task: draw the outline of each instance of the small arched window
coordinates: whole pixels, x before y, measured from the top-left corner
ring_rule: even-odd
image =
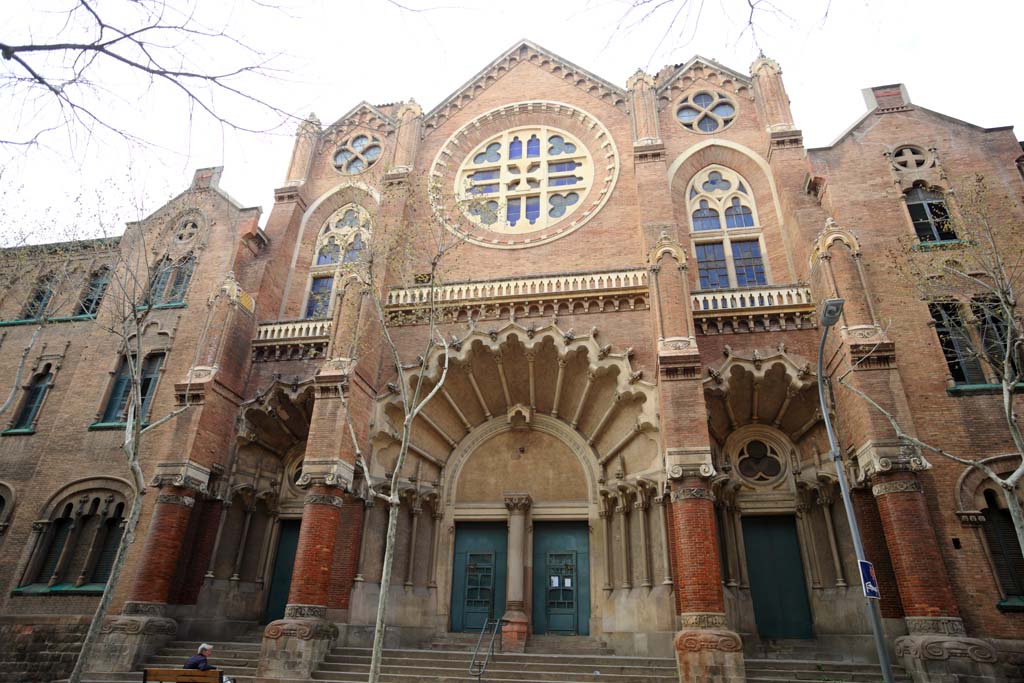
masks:
[[[175,262],[166,257],[159,262],[154,271],[150,284],[150,302],[154,305],[180,304],[184,302],[184,298],[194,270],[194,257],[191,253]]]
[[[22,319],[29,320],[39,319],[45,315],[54,295],[54,277],[51,273],[41,277],[36,283],[23,311]]]
[[[350,263],[357,262],[360,258],[365,246],[362,237],[361,233],[357,232],[354,235],[345,252],[343,263]]]
[[[987,507],[983,512],[985,519],[983,529],[999,586],[1006,598],[1024,598],[1024,558],[1010,514],[1004,501],[1001,501],[995,492],[990,489],[983,494]]]
[[[725,210],[726,222],[728,228],[750,227],[754,226],[753,214],[750,208],[743,205],[738,197],[733,197],[730,206]]]
[[[327,240],[320,249],[317,256],[317,261],[316,265],[330,265],[338,263],[340,254],[340,247],[337,241],[337,237],[332,235]]]
[[[36,418],[50,386],[53,377],[50,364],[46,364],[40,373],[33,376],[27,388],[19,411],[12,425],[11,430],[18,431],[30,431],[34,429]]]
[[[106,267],[102,267],[91,274],[82,295],[75,314],[85,316],[95,316],[109,285],[110,279],[110,270]]]
[[[713,230],[717,230],[721,228],[719,213],[715,210],[710,208],[707,200],[701,200],[697,210],[693,212],[693,229],[696,231]]]
[[[906,193],[906,201],[908,209],[916,234],[921,242],[935,242],[956,240],[957,236],[951,224],[948,210],[946,206],[944,196],[940,193],[916,186]]]
[[[128,492],[127,484],[118,480],[95,480],[99,486],[90,488],[88,483],[77,485],[64,495],[55,496],[43,519],[33,524],[35,536],[29,561],[21,576],[20,585],[31,585],[31,593],[53,587],[62,592],[79,588],[90,591],[100,590],[109,578],[122,539]],[[109,487],[105,486],[100,482],[109,482]]]

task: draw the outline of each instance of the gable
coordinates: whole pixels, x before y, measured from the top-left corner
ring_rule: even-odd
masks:
[[[724,91],[749,99],[753,99],[752,80],[748,77],[713,61],[696,55],[689,61],[677,67],[674,71],[664,70],[659,73],[655,90],[659,109],[663,108],[676,100],[686,91],[699,81],[703,81]]]
[[[529,41],[524,40],[519,42],[500,56],[424,116],[423,135],[438,127],[521,63],[529,63],[573,85],[593,97],[626,111],[627,105],[627,94],[625,90]]]
[[[394,130],[397,123],[395,119],[380,108],[363,101],[341,117],[327,128],[322,135],[326,138],[332,138],[345,131],[354,128],[376,132],[384,136],[390,135]]]

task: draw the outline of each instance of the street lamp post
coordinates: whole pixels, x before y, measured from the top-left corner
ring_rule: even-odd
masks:
[[[821,317],[822,333],[819,347],[817,365],[817,379],[820,407],[828,436],[833,463],[834,462],[859,568],[865,560],[865,556],[857,521],[853,508],[849,487],[841,460],[840,448],[831,421],[825,391],[823,361],[828,330],[837,323],[843,310],[844,298],[824,300]],[[893,675],[890,661],[884,638],[880,612],[877,600],[865,596],[866,607],[874,638],[880,664],[885,683],[893,683]]]

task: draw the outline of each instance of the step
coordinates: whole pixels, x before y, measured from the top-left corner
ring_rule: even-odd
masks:
[[[665,667],[648,667],[621,665],[617,666],[601,666],[589,665],[522,663],[490,661],[487,671],[498,678],[513,678],[524,672],[571,674],[582,676],[598,676],[602,679],[612,681],[627,678],[643,677],[676,679],[676,669]],[[382,664],[382,671],[389,673],[406,673],[410,675],[431,675],[431,672],[462,672],[468,670],[468,664],[447,662],[448,666],[441,666],[428,660],[396,660],[390,661],[385,659]],[[364,673],[369,672],[369,661],[354,663],[323,663],[318,670],[324,672],[349,673],[355,672]]]
[[[675,660],[671,658],[639,657],[629,657],[613,655],[545,654],[541,653],[496,653],[491,661],[506,661],[512,663],[558,663],[611,666],[622,665],[650,667],[676,667]],[[424,658],[466,662],[467,666],[471,658],[471,653],[412,649],[388,649],[383,651],[383,656],[386,660],[395,658],[412,659]],[[325,661],[333,661],[333,657],[354,656],[369,657],[371,651],[367,648],[344,647],[331,650]]]
[[[223,649],[227,650],[248,651],[259,651],[261,645],[261,641],[205,641],[208,644],[212,645],[215,652]],[[164,646],[165,648],[189,650],[194,654],[199,646],[203,641],[195,640],[188,641],[171,641]]]

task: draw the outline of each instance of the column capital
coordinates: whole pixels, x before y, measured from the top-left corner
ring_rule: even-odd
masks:
[[[302,466],[303,472],[296,483],[299,488],[308,488],[315,485],[322,485],[339,488],[343,490],[350,490],[354,477],[354,465],[337,458],[319,460],[304,459]]]
[[[681,480],[687,478],[694,478],[709,480],[717,474],[714,467],[710,447],[698,446],[700,447],[685,447],[667,448],[665,463],[667,476],[674,480]]]
[[[875,479],[880,476],[902,472],[918,472],[931,469],[931,465],[922,455],[919,448],[915,445],[897,440],[870,440],[860,446],[855,455],[858,470],[856,480],[862,484]]]
[[[150,483],[151,487],[159,488],[170,487],[185,489],[204,494],[208,492],[208,486],[210,479],[210,470],[190,460],[178,462],[165,462],[157,464],[155,473]]]
[[[504,503],[506,507],[511,514],[524,513],[529,510],[532,504],[532,499],[529,493],[504,493]]]

